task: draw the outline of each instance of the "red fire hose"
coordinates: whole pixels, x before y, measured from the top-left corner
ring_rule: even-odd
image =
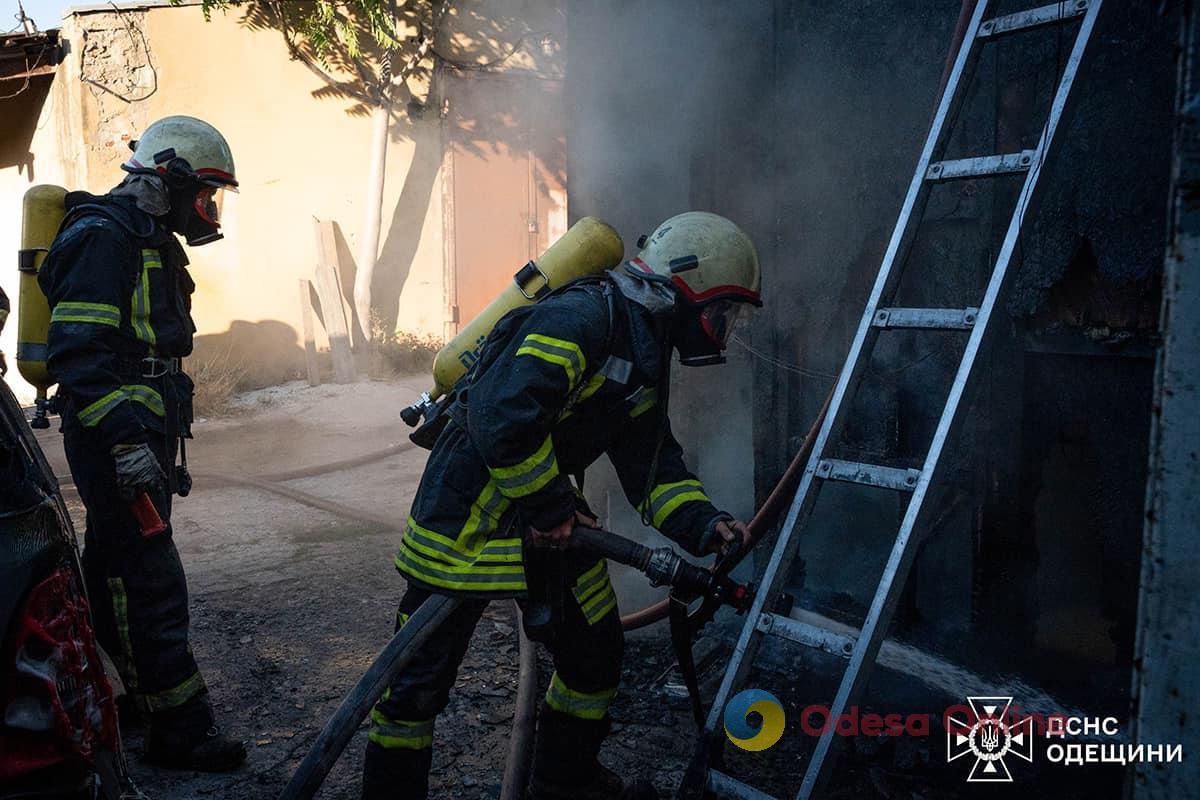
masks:
[[[793,495],[810,455],[816,435],[827,414],[833,395],[832,388],[796,455],[767,499],[748,524],[750,535],[749,545],[740,552],[731,568],[749,553],[767,531],[771,529]],[[665,619],[669,608],[669,600],[665,598],[656,603],[621,617],[622,626],[626,631],[635,630]]]

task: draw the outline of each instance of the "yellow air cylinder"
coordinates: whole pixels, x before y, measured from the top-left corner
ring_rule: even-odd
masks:
[[[31,424],[35,428],[49,427],[47,391],[54,383],[46,367],[47,345],[50,311],[47,300],[37,281],[37,273],[65,215],[64,201],[66,189],[52,185],[37,185],[26,191],[23,202],[21,245],[18,256],[19,280],[17,363],[20,375],[37,390],[37,410]]]
[[[596,217],[584,217],[577,222],[538,259],[527,264],[514,275],[513,282],[437,353],[433,366],[434,388],[422,396],[422,400],[401,412],[407,424],[415,425],[432,403],[449,391],[474,363],[481,346],[496,323],[508,312],[520,306],[532,304],[546,294],[577,278],[602,272],[619,264],[624,254],[624,245],[618,232],[611,226]]]

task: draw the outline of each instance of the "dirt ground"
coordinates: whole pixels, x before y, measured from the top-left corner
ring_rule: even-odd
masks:
[[[149,800],[266,800],[277,797],[326,720],[391,635],[395,609],[405,584],[391,565],[400,534],[391,527],[405,518],[424,465],[425,451],[412,447],[361,466],[281,482],[288,488],[357,508],[381,521],[373,525],[298,503],[295,499],[229,481],[239,476],[280,481],[277,475],[353,458],[407,442],[407,431],[397,414],[425,388],[425,378],[342,386],[291,384],[242,395],[230,417],[198,421],[187,452],[197,485],[189,497],[175,501],[174,534],[190,581],[193,648],[213,695],[222,728],[248,745],[248,764],[233,774],[216,776],[154,769],[141,762],[142,730],[127,731],[126,746],[134,779]],[[496,798],[499,793],[515,699],[518,664],[517,620],[511,602],[493,603],[478,627],[448,707],[437,723],[431,790],[434,798]],[[624,679],[611,711],[614,728],[600,758],[620,774],[650,777],[663,797],[672,797],[696,742],[688,700],[671,671],[674,660],[667,627],[663,624],[627,635]],[[939,757],[936,731],[928,738],[895,741],[859,735],[845,748],[827,796],[833,800],[964,800],[964,775]],[[873,682],[888,712],[945,707],[985,685],[981,677],[908,647],[910,662],[883,671]],[[730,772],[779,797],[795,793],[813,740],[800,732],[801,715],[791,714],[783,741],[767,753],[728,753]],[[749,684],[773,689],[790,710],[832,697],[841,662],[778,652],[776,673],[753,673]],[[1017,790],[1066,799],[1116,796],[1120,771],[1090,771],[1086,783],[1041,771],[1027,773]],[[359,797],[366,726],[359,731],[317,796],[347,800]],[[722,635],[699,642],[696,655],[713,654],[701,677],[704,696],[712,696],[740,618],[728,618]],[[645,582],[613,572],[623,608],[647,601]],[[38,436],[62,482],[70,483],[58,432],[52,429]],[[69,486],[64,492],[82,534],[84,514]],[[921,683],[950,690],[934,705]],[[547,654],[541,651],[543,689],[551,670]],[[1035,692],[1025,686],[1019,693],[1028,700]]]
[[[406,440],[407,431],[397,414],[425,388],[423,377],[395,382],[313,387],[295,383],[239,397],[234,416],[197,422],[187,455],[197,483],[191,496],[176,500],[173,523],[191,592],[192,643],[225,730],[248,745],[248,765],[232,775],[214,776],[154,769],[140,762],[141,731],[127,733],[126,742],[135,781],[151,800],[198,798],[276,798],[322,725],[390,636],[396,604],[405,586],[392,564],[399,532],[351,520],[256,489],[224,485],[210,475],[264,476],[366,454]],[[515,615],[510,603],[493,603],[477,630],[448,709],[438,721],[432,784],[435,798],[489,798],[498,796],[515,696],[518,650]],[[672,663],[667,632],[662,625],[628,638],[625,679],[612,712],[615,732],[602,758],[621,773],[639,772],[653,779],[664,794],[674,789],[694,741],[686,698],[658,691],[652,684]],[[425,451],[414,448],[369,465],[286,482],[288,486],[402,522],[424,465]],[[362,754],[367,735],[363,726],[318,795],[323,798],[358,798]],[[69,480],[57,430],[39,436],[60,478]],[[84,512],[70,488],[65,492],[82,536]]]

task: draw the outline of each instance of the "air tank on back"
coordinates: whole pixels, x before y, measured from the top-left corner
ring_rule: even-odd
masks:
[[[34,428],[49,428],[47,391],[55,383],[47,369],[47,346],[50,312],[47,300],[37,281],[37,273],[65,215],[64,201],[66,189],[53,185],[37,185],[26,191],[23,201],[21,242],[18,254],[19,282],[17,362],[19,373],[37,390],[36,413],[30,424]]]
[[[400,412],[404,422],[415,427],[438,398],[448,392],[473,364],[486,337],[500,318],[517,307],[534,303],[546,294],[577,278],[599,273],[619,265],[624,252],[623,242],[615,229],[598,218],[586,216],[577,222],[538,259],[528,263],[515,274],[512,283],[437,353],[433,366],[434,387],[422,395],[419,401]]]

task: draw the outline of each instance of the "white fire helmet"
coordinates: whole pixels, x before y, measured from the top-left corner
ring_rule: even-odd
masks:
[[[741,312],[749,306],[761,306],[761,272],[753,243],[740,227],[725,217],[707,212],[693,211],[674,216],[661,224],[642,244],[642,250],[630,263],[633,267],[672,285],[678,295],[694,312],[706,342],[690,341],[686,331],[676,342],[683,364],[718,363]]]

